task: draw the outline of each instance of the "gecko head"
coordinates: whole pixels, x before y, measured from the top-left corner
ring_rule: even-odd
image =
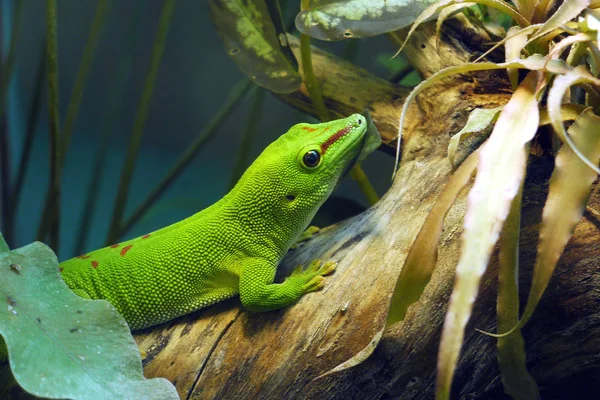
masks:
[[[240,182],[240,186],[250,185],[257,190],[244,190],[245,194],[252,192],[255,199],[246,200],[263,203],[263,215],[273,215],[274,219],[287,218],[294,221],[301,221],[300,225],[308,224],[317,210],[355,163],[364,145],[367,129],[367,120],[363,115],[354,114],[346,118],[319,124],[308,124],[304,123],[296,125],[266,148],[263,152],[246,172]]]

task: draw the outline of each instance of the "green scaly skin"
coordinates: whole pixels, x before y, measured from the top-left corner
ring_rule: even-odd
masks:
[[[336,263],[315,261],[305,270],[297,269],[281,284],[273,284],[278,262],[307,227],[314,215],[355,161],[361,150],[367,128],[365,117],[355,114],[347,118],[320,124],[298,124],[266,148],[247,170],[233,189],[215,204],[182,221],[144,236],[77,257],[60,264],[63,280],[77,295],[93,299],[105,299],[112,303],[127,321],[131,329],[140,329],[164,322],[239,294],[243,305],[251,311],[267,311],[289,306],[305,294],[324,288],[324,276],[334,272]],[[320,159],[315,167],[306,166],[316,158]]]

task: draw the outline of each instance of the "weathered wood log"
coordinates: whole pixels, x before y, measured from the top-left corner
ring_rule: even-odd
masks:
[[[494,107],[506,102],[510,91],[504,72],[485,73],[449,79],[429,90],[410,109],[409,121],[404,132],[402,162],[392,187],[377,205],[362,214],[325,230],[305,246],[288,254],[279,268],[282,276],[299,263],[306,265],[313,258],[338,260],[336,275],[328,279],[326,290],[305,296],[291,308],[257,315],[243,310],[236,298],[136,335],[139,346],[149,354],[144,364],[146,377],[164,376],[175,384],[182,398],[233,399],[258,398],[378,398],[433,399],[438,346],[447,302],[452,289],[467,191],[463,192],[447,217],[439,248],[439,264],[421,299],[408,310],[405,320],[387,330],[379,347],[367,361],[352,370],[314,381],[316,377],[358,353],[383,326],[391,293],[408,251],[427,214],[452,170],[445,155],[449,136],[459,129],[473,107]],[[588,212],[581,221],[531,322],[524,329],[530,371],[541,387],[543,399],[576,398],[591,398],[600,374],[600,221]],[[400,108],[407,91],[375,78],[368,73],[319,51],[313,59],[328,105],[341,115],[369,108],[387,144],[393,146]],[[504,399],[495,352],[495,340],[474,331],[474,327],[494,331],[496,263],[494,259],[482,281],[481,291],[465,339],[453,387],[455,398]],[[552,161],[540,157],[530,164],[523,211],[522,264],[526,276],[535,261],[536,235]],[[426,66],[443,67],[453,60],[443,49],[452,49],[460,62],[479,50],[460,40],[462,26],[471,36],[476,28],[464,22],[449,27],[436,50],[426,54],[428,60],[420,60],[417,49],[431,45],[431,26],[411,40],[410,50],[424,75],[430,74]],[[304,89],[283,99],[296,107],[310,112],[310,101]],[[597,208],[600,200],[596,195],[590,206]],[[520,287],[528,288],[527,276]]]

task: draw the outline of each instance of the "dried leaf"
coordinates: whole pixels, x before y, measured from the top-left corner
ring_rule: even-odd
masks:
[[[556,157],[554,171],[550,180],[549,194],[543,211],[538,252],[532,280],[532,284],[527,303],[520,321],[513,330],[522,328],[532,315],[547,286],[559,259],[578,222],[582,216],[589,198],[591,185],[597,177],[596,172],[592,171],[572,150],[569,146],[563,145]],[[581,150],[586,158],[597,164],[600,160],[600,118],[589,109],[584,111],[570,128],[569,133],[573,136],[574,145]]]
[[[310,2],[310,8],[299,13],[296,17],[295,23],[299,31],[317,39],[333,41],[354,38],[360,38],[373,36],[397,30],[410,25],[427,6],[436,0],[389,0],[385,1],[357,0],[340,1],[336,0],[317,0]]]
[[[436,23],[436,39],[439,40],[439,36],[442,24],[447,18],[456,13],[464,8],[470,7],[476,5],[476,2],[464,2],[466,3],[461,3],[448,6],[442,9],[439,14]]]
[[[471,3],[474,1],[460,0],[441,0],[427,7],[415,20],[409,31],[405,40],[396,53],[397,56],[403,49],[407,42],[419,25],[433,17],[438,12],[449,6],[462,3]],[[529,25],[529,22],[514,8],[510,4],[500,0],[478,0],[477,3],[488,6],[508,15],[520,26],[525,27]]]
[[[510,212],[502,231],[499,254],[498,298],[497,305],[497,320],[498,330],[508,330],[518,322],[519,315],[518,274],[519,242],[521,201],[523,184],[513,201]],[[516,331],[510,336],[498,339],[497,346],[497,355],[505,393],[516,400],[532,400],[539,399],[539,390],[536,383],[526,369],[526,357],[524,341],[520,331]]]
[[[209,5],[211,17],[220,36],[224,42],[228,53],[241,71],[253,80],[256,84],[276,93],[290,93],[295,91],[300,87],[301,78],[295,66],[286,56],[283,46],[287,46],[287,38],[278,36],[265,3],[261,1],[210,0]]]
[[[562,141],[567,143],[573,152],[586,164],[598,174],[600,171],[596,164],[587,159],[583,153],[573,144],[572,140],[566,132],[561,119],[561,106],[563,97],[569,88],[574,85],[587,83],[600,86],[600,80],[591,76],[584,66],[579,66],[574,69],[569,71],[563,75],[556,77],[548,94],[547,104],[548,114],[550,117],[553,128]]]
[[[448,147],[448,157],[450,162],[453,166],[455,165],[454,161],[457,150],[461,140],[473,133],[480,132],[487,128],[495,122],[499,113],[502,110],[503,106],[490,109],[485,109],[477,108],[471,112],[465,125],[462,129],[451,137]]]
[[[391,300],[385,327],[380,330],[365,348],[348,360],[316,378],[317,379],[351,368],[361,363],[369,357],[377,346],[386,328],[403,319],[408,307],[418,299],[429,281],[437,260],[437,247],[442,228],[444,218],[461,190],[473,176],[476,167],[478,154],[474,151],[452,175],[437,199],[431,211],[428,215],[408,255],[395,287]]]
[[[513,26],[508,30],[505,48],[505,61],[508,61],[521,58],[521,54],[526,45],[529,36],[532,31],[531,26],[523,29],[517,26]],[[507,71],[511,85],[513,89],[517,87],[519,75],[518,69],[510,68]]]
[[[540,38],[550,32],[560,27],[579,15],[582,11],[586,9],[590,2],[589,0],[570,0],[568,1],[563,1],[557,10],[547,19],[545,21],[543,25],[536,34],[528,41],[530,43]]]
[[[464,335],[464,329],[470,317],[481,277],[487,267],[492,249],[497,240],[513,199],[517,194],[524,176],[527,153],[526,145],[533,137],[538,128],[539,116],[536,88],[543,75],[538,72],[530,72],[516,90],[511,99],[503,109],[490,137],[482,147],[479,159],[478,170],[474,185],[468,196],[468,207],[465,217],[462,239],[462,249],[456,272],[456,279],[445,320],[438,357],[438,374],[436,392],[436,398],[440,400],[448,399],[453,376]]]
[[[585,105],[579,104],[563,104],[561,108],[561,121],[571,121],[577,119],[582,112],[587,108]],[[551,123],[551,120],[547,110],[543,108],[540,112],[540,127]]]
[[[528,0],[513,0],[513,2],[517,8],[520,13],[523,17],[529,21],[531,21],[533,16],[534,11],[535,9],[536,1]]]
[[[382,337],[385,330],[385,327],[378,332],[376,334],[370,342],[358,353],[350,359],[321,375],[314,379],[315,380],[322,378],[335,373],[343,371],[358,365],[370,357],[370,356],[376,348],[380,341]]]
[[[495,63],[491,62],[471,63],[457,66],[449,67],[439,71],[415,87],[407,97],[403,105],[399,122],[397,148],[393,178],[398,165],[402,133],[404,122],[408,108],[416,96],[429,87],[446,77],[462,73],[475,71],[499,69],[510,68],[520,68],[532,70],[532,71],[541,70],[555,74],[565,74],[573,69],[561,60],[553,60],[547,61],[546,58],[538,54],[535,54],[525,59],[514,60],[503,63]],[[558,106],[557,110],[561,109]]]
[[[519,36],[523,36],[527,37],[524,40],[526,41],[528,37],[540,27],[541,27],[541,24],[536,24],[522,28],[515,26],[511,27],[504,38],[498,42],[488,50],[476,59],[474,62],[478,62],[500,46],[503,45],[510,40],[514,38],[519,43],[523,40]],[[511,55],[505,55],[505,60],[508,61],[521,58],[521,53],[516,53],[515,51],[511,50]],[[517,49],[515,48],[521,47],[522,50],[524,46],[517,46],[515,45],[511,47]],[[513,53],[517,54],[512,55]]]
[[[386,326],[390,326],[404,319],[405,314],[409,306],[418,300],[431,277],[437,261],[437,248],[445,217],[448,211],[454,203],[460,191],[472,178],[476,170],[479,154],[479,150],[469,156],[452,175],[438,197],[432,209],[428,215],[413,244],[407,257],[393,292],[387,318]]]
[[[594,34],[589,33],[577,33],[579,34],[572,35],[565,38],[555,45],[554,45],[549,53],[548,58],[552,58],[554,59],[559,58],[564,50],[569,46],[575,43],[582,42],[590,42],[596,39]]]

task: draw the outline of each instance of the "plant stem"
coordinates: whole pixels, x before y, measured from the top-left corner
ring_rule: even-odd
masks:
[[[330,119],[328,110],[325,106],[321,91],[312,67],[312,59],[310,45],[310,36],[301,33],[300,38],[301,43],[300,46],[301,50],[302,68],[305,84],[317,113],[319,119],[323,121],[327,121]]]
[[[85,250],[91,227],[92,218],[96,210],[98,195],[97,195],[102,176],[111,138],[113,137],[120,112],[123,108],[125,88],[130,79],[134,54],[135,44],[139,35],[138,29],[142,14],[139,11],[133,21],[129,26],[127,34],[127,43],[119,51],[116,77],[110,80],[109,99],[116,99],[106,103],[107,107],[104,113],[100,129],[103,133],[94,161],[90,178],[83,210],[79,223],[74,250],[75,254],[82,254]]]
[[[85,85],[86,79],[92,63],[94,55],[107,14],[111,6],[111,0],[99,0],[96,9],[95,14],[83,52],[68,107],[61,139],[61,154],[63,158],[58,162],[61,169],[64,167],[64,157],[69,147],[73,131]]]
[[[23,1],[17,1],[15,10],[13,16],[13,24],[11,32],[10,43],[7,56],[5,62],[0,62],[2,67],[0,73],[0,116],[4,115],[5,111],[6,99],[9,86],[14,68],[14,63],[16,55],[16,51],[20,29],[21,17],[20,19]]]
[[[1,43],[0,44],[0,144],[0,232],[2,229],[2,221],[4,221],[4,228],[6,232],[6,241],[11,244],[12,240],[9,230],[9,220],[14,212],[11,208],[10,202],[11,190],[11,171],[10,154],[9,150],[10,144],[8,127],[8,123],[5,110],[7,93],[12,76],[14,65],[19,27],[22,2],[18,2],[12,17],[13,22],[8,52],[5,62],[1,58],[3,51]],[[2,41],[2,35],[0,32],[0,42]]]
[[[312,67],[312,61],[310,45],[310,36],[301,33],[300,42],[302,65],[303,75],[306,86],[312,101],[317,111],[317,114],[320,120],[325,121],[331,120],[328,110],[325,105],[322,94]],[[371,205],[375,204],[379,199],[373,187],[369,181],[360,164],[356,164],[348,175],[358,183],[361,190]],[[308,9],[309,0],[302,0],[302,10]]]
[[[173,10],[175,4],[175,0],[165,0],[159,21],[158,30],[154,42],[151,58],[151,63],[138,109],[133,128],[132,134],[125,161],[121,174],[117,196],[115,202],[114,209],[106,242],[108,244],[117,241],[121,233],[121,226],[128,197],[130,184],[132,179],[136,161],[144,131],[144,127],[160,63],[163,53]]]
[[[58,68],[57,25],[57,0],[47,0],[46,27],[46,63],[47,73],[48,95],[49,126],[50,158],[50,205],[49,209],[50,215],[49,226],[50,236],[49,241],[50,247],[54,248],[55,252],[59,253],[59,237],[60,231],[59,227],[60,217],[60,168],[59,161],[62,157],[59,141],[60,124],[59,119],[59,101]]]
[[[64,168],[64,161],[69,147],[85,84],[86,79],[93,60],[93,56],[96,48],[105,19],[106,14],[110,7],[110,0],[99,0],[92,25],[86,42],[69,102],[65,122],[58,146],[59,146],[58,173],[61,174]],[[50,222],[48,220],[53,214],[49,212],[52,201],[52,197],[50,193],[47,193],[44,206],[43,218],[38,235],[38,238],[46,236],[46,230]]]
[[[235,185],[244,172],[248,164],[248,151],[257,133],[257,128],[261,118],[263,105],[266,92],[264,89],[253,86],[253,100],[247,119],[246,128],[243,134],[242,139],[237,154],[235,163],[228,187],[229,190]]]
[[[162,180],[153,190],[150,194],[136,209],[128,220],[121,227],[119,234],[125,234],[135,225],[148,210],[162,195],[165,191],[175,180],[187,165],[191,162],[202,147],[212,136],[215,131],[230,114],[232,110],[240,101],[248,90],[252,87],[251,82],[247,78],[236,85],[227,101],[203,129]]]
[[[36,74],[34,86],[34,91],[29,111],[25,136],[20,156],[18,169],[9,204],[9,209],[12,211],[7,215],[6,224],[6,238],[14,237],[14,221],[15,221],[26,174],[28,169],[35,135],[38,126],[39,118],[39,113],[42,97],[42,91],[44,84],[45,54],[45,46],[43,45],[41,51],[41,55]]]

